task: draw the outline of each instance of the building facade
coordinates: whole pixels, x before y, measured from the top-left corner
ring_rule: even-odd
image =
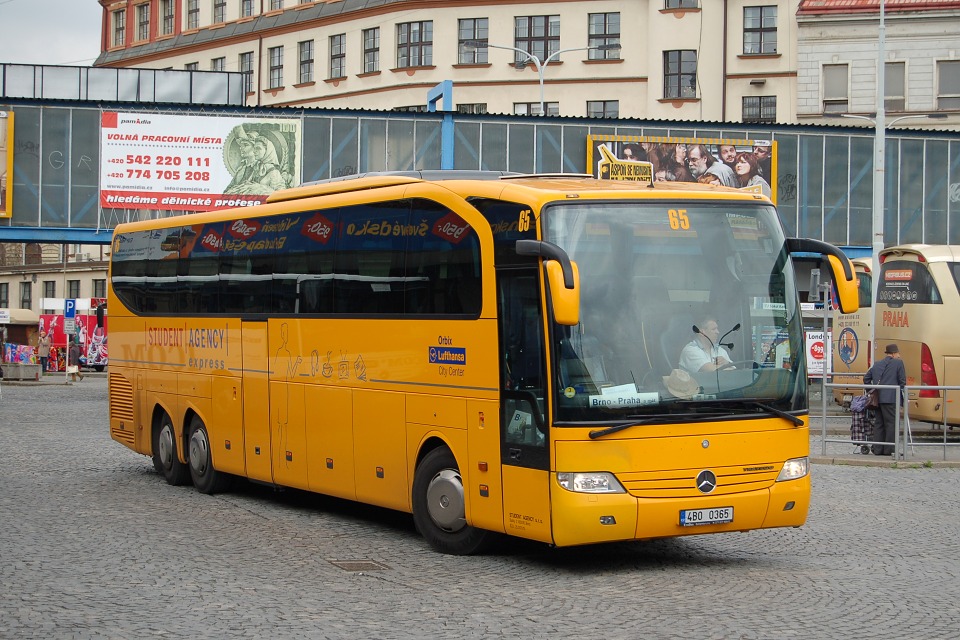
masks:
[[[885,0],[884,17],[884,103],[888,125],[897,119],[910,117],[912,127],[933,126],[956,129],[960,112],[960,9],[959,0]],[[820,121],[824,114],[872,114],[877,112],[879,0],[801,0],[796,14],[798,63],[796,115],[801,122]],[[947,119],[926,123],[915,116],[925,114],[943,115]]]
[[[799,0],[688,0],[472,2],[410,0],[98,0],[103,7],[102,53],[96,66],[228,71],[245,73],[247,105],[382,109],[422,109],[424,91],[444,80],[454,81],[456,108],[465,113],[531,114],[543,110],[549,115],[641,118],[684,121],[795,122],[797,60],[796,13]]]

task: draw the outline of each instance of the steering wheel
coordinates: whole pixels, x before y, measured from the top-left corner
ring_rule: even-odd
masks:
[[[745,369],[750,370],[759,368],[754,360],[744,360],[740,361],[729,362],[720,366],[715,370],[720,371],[730,369]]]

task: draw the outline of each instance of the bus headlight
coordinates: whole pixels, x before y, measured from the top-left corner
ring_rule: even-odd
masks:
[[[625,490],[612,473],[605,472],[594,472],[590,473],[557,473],[557,481],[565,489],[572,492],[597,494],[598,493],[625,493]]]
[[[777,478],[777,482],[802,478],[808,474],[809,466],[809,462],[807,457],[804,457],[787,460],[784,464],[782,469]]]

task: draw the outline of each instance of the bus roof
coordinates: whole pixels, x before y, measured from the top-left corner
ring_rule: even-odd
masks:
[[[527,174],[493,171],[437,171],[374,172],[313,182],[289,189],[275,192],[267,198],[267,203],[271,203],[421,182],[444,182],[446,187],[454,191],[475,195],[490,195],[495,192],[507,193],[512,192],[541,192],[541,199],[560,199],[574,193],[579,197],[605,198],[621,197],[628,191],[631,197],[650,198],[663,198],[669,193],[684,192],[696,198],[708,197],[726,199],[768,201],[764,196],[732,188],[685,182],[660,181],[652,183],[598,179],[586,174]]]
[[[553,201],[646,199],[659,200],[681,197],[693,200],[722,200],[770,204],[770,200],[763,195],[732,188],[695,183],[660,181],[654,183],[597,179],[587,174],[527,174],[493,171],[458,171],[452,170],[369,173],[308,183],[271,194],[262,206],[214,210],[164,218],[123,223],[114,230],[124,232],[245,218],[251,218],[278,213],[277,204],[368,191],[370,201],[377,201],[376,190],[382,189],[397,193],[396,188],[426,183],[433,183],[464,198],[488,198],[527,203],[532,206],[542,206]],[[323,200],[302,205],[309,209],[324,208]]]
[[[905,244],[884,249],[879,253],[882,259],[907,255],[912,255],[920,257],[927,262],[954,262],[960,260],[960,245],[940,245],[918,244]]]

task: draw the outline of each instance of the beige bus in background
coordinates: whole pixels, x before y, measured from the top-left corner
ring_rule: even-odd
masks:
[[[960,310],[960,245],[905,244],[881,251],[877,309],[876,343],[873,350],[875,358],[883,358],[884,347],[891,342],[898,345],[905,365],[908,385],[960,385],[960,330],[957,323]],[[922,389],[909,391],[909,414],[911,419],[939,423],[960,424],[960,391],[948,392],[945,400],[943,391]]]
[[[848,314],[836,312],[833,323],[832,382],[839,385],[852,384],[862,384],[863,376],[870,367],[872,353],[870,344],[872,316],[872,279],[873,273],[872,258],[856,258],[851,260],[857,280],[859,307],[858,311]],[[854,396],[862,393],[862,389],[839,386],[834,388],[834,402],[848,408]]]

